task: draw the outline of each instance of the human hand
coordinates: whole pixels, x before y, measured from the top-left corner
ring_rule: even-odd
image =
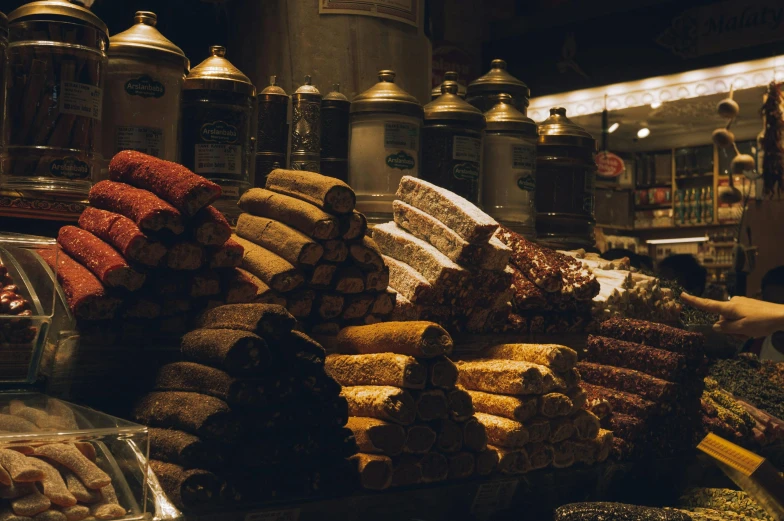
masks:
[[[714,326],[714,330],[727,334],[756,338],[765,337],[779,330],[784,330],[784,305],[776,304],[744,297],[734,297],[729,301],[723,302],[696,297],[683,292],[681,298],[685,303],[704,311],[720,315],[720,319]]]

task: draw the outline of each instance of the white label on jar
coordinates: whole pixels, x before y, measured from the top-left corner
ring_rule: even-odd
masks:
[[[60,104],[60,112],[63,113],[92,118],[101,121],[102,99],[102,89],[86,84],[68,81],[61,81]]]
[[[481,153],[481,146],[482,144],[480,139],[463,136],[453,136],[453,160],[466,161],[471,161],[476,163],[480,163]]]
[[[194,172],[206,174],[230,174],[239,176],[241,174],[242,162],[242,147],[238,145],[210,144],[195,144],[195,165]]]
[[[536,148],[532,146],[512,145],[512,156],[513,162],[512,169],[522,169],[533,170],[535,167]]]
[[[388,149],[397,149],[418,150],[419,138],[419,129],[417,125],[397,122],[385,122],[384,127],[384,147]]]
[[[115,151],[128,150],[132,150],[137,151],[157,157],[161,157],[164,144],[164,140],[163,129],[151,127],[117,126]]]

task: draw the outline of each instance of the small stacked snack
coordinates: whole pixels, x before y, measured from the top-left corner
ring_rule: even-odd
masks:
[[[263,282],[265,295],[280,300],[309,333],[334,337],[342,326],[380,322],[393,312],[396,294],[388,289],[389,271],[374,241],[365,235],[367,228],[366,217],[354,209],[356,199],[353,190],[340,180],[310,172],[276,169],[268,175],[265,188],[253,188],[240,197],[239,206],[244,211],[237,223],[235,240],[245,248],[241,266]]]
[[[665,457],[693,448],[692,439],[700,417],[700,397],[703,391],[703,335],[655,323],[615,317],[600,324],[598,330],[599,336],[588,336],[585,361],[576,364],[584,380],[590,408],[593,404],[603,407],[609,406],[610,412],[603,420],[605,427],[614,432],[614,455],[620,459],[631,457],[643,451]]]
[[[471,203],[451,192],[414,177],[404,176],[401,180],[393,205],[394,221],[375,226],[372,231],[374,239],[383,253],[390,272],[390,285],[398,295],[393,318],[397,320],[430,320],[438,323],[451,332],[481,332],[489,329],[492,319],[505,319],[509,312],[509,302],[511,298],[512,272],[507,267],[511,250],[492,235],[499,229],[498,223]]]
[[[354,433],[360,452],[354,457],[359,469],[361,484],[365,489],[380,490],[393,486],[402,486],[465,478],[474,475],[486,476],[494,471],[497,461],[496,452],[487,450],[486,430],[475,418],[470,395],[455,386],[458,376],[457,368],[448,357],[452,350],[452,341],[448,333],[437,324],[423,321],[410,321],[346,327],[338,334],[337,345],[340,354],[330,354],[326,361],[326,371],[343,387],[342,394],[348,402],[350,418],[347,425]]]
[[[324,372],[325,352],[321,346],[303,333],[293,330],[296,320],[279,304],[238,304],[220,306],[206,311],[199,319],[199,328],[182,337],[181,353],[184,361],[164,365],[158,372],[153,391],[138,401],[133,412],[133,419],[150,427],[150,462],[168,496],[178,507],[187,511],[202,510],[217,506],[247,505],[275,498],[308,496],[346,485],[353,474],[346,459],[357,451],[351,430],[344,428],[348,417],[347,402],[340,395],[340,386]]]
[[[497,321],[493,330],[497,332],[522,333],[553,333],[582,332],[591,325],[591,301],[600,293],[600,285],[592,271],[572,257],[536,244],[509,229],[501,228],[496,234],[497,238],[511,249],[510,268],[513,272],[513,287],[512,312],[505,321]]]
[[[563,468],[578,463],[589,465],[606,460],[612,448],[613,434],[608,430],[600,428],[600,419],[586,408],[586,396],[580,385],[580,375],[576,369],[577,353],[564,345],[504,344],[491,347],[482,352],[477,359],[469,359],[457,362],[460,387],[466,389],[472,399],[477,419],[486,427],[489,446],[499,454],[499,471],[508,474],[519,474],[546,467]]]
[[[220,187],[180,165],[133,151],[123,151],[114,156],[109,165],[110,179],[94,185],[89,194],[90,205],[79,218],[78,226],[62,227],[58,236],[59,252],[39,251],[41,256],[56,272],[72,312],[79,323],[106,324],[107,331],[115,328],[123,332],[123,337],[147,338],[159,332],[179,334],[186,330],[188,319],[201,309],[223,303],[264,301],[262,284],[254,277],[239,268],[244,248],[230,238],[231,229],[227,220],[210,204],[221,195]]]
[[[99,454],[92,442],[55,443],[38,441],[22,445],[10,444],[0,449],[1,512],[3,519],[21,521],[55,521],[112,520],[124,517],[128,511],[120,503],[110,475],[112,463]],[[46,410],[32,407],[19,400],[11,400],[8,410],[0,414],[0,431],[24,434],[39,434],[48,432],[75,430],[79,428],[72,410],[62,402],[49,398]]]
[[[562,253],[582,263],[584,267],[592,271],[600,285],[600,292],[592,300],[593,317],[601,321],[615,316],[670,323],[677,323],[681,316],[682,308],[671,288],[665,287],[659,279],[632,270],[628,258],[611,261],[605,261],[596,254],[587,253],[583,250],[575,250]]]

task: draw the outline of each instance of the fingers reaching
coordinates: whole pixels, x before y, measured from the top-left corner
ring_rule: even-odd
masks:
[[[681,296],[682,301],[695,308],[711,313],[718,314],[727,319],[733,319],[740,318],[734,310],[731,303],[702,298],[691,295],[684,292]]]

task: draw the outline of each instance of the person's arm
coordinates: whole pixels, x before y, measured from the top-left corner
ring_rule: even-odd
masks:
[[[696,308],[704,311],[720,315],[719,321],[714,325],[714,329],[723,333],[733,335],[738,335],[755,338],[767,336],[777,331],[784,330],[784,305],[776,304],[744,297],[734,297],[730,300],[725,302],[705,299],[682,293],[681,298],[683,302]]]

